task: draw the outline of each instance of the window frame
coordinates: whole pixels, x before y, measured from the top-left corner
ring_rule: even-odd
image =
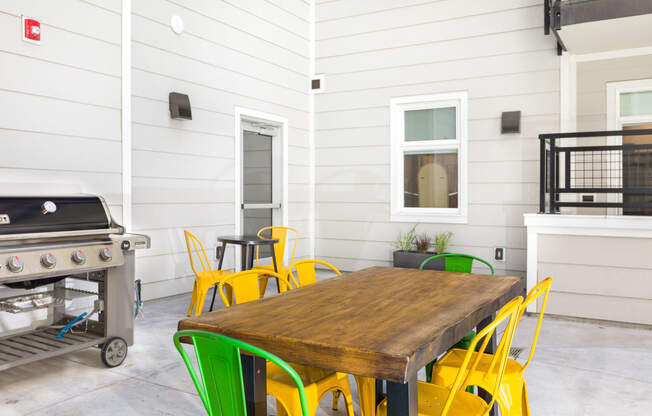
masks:
[[[390,174],[391,188],[391,198],[390,221],[395,222],[459,223],[464,224],[468,222],[468,92],[464,91],[453,92],[394,98],[390,100],[391,158]],[[404,203],[404,153],[411,151],[420,151],[425,152],[439,150],[456,150],[458,157],[458,208],[405,208]],[[452,140],[437,140],[405,141],[405,111],[443,108],[456,107],[456,138]]]

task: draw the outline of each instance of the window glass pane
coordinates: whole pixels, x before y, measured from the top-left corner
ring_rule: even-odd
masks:
[[[647,115],[652,114],[652,91],[644,91],[640,92],[623,93],[620,95],[621,107],[621,116],[630,116]]]
[[[456,139],[456,107],[447,107],[445,108],[439,108],[419,110],[411,110],[405,111],[405,141],[445,140],[452,140]]]
[[[244,131],[243,138],[243,202],[252,204],[257,203],[272,203],[272,137],[248,131]]]
[[[456,150],[443,150],[441,151],[411,152],[404,152],[404,207],[409,208],[415,207],[422,208],[458,208],[458,156]]]

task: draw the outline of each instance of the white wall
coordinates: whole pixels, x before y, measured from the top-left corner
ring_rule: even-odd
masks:
[[[524,275],[526,268],[526,236],[522,213],[536,212],[538,200],[538,133],[559,130],[559,63],[553,38],[543,35],[543,5],[539,0],[502,0],[498,1],[448,0],[426,2],[414,0],[368,0],[364,1],[317,1],[316,73],[325,73],[325,92],[316,96],[316,243],[317,257],[330,261],[344,270],[353,270],[375,265],[389,265],[397,233],[412,224],[390,223],[389,218],[390,179],[389,172],[390,155],[389,100],[393,97],[466,90],[469,94],[469,219],[467,225],[421,224],[418,230],[432,233],[449,230],[455,233],[450,251],[470,253],[493,261],[493,247],[507,247],[506,263],[494,263],[500,274]],[[523,116],[521,134],[500,135],[501,111],[521,110]]]
[[[308,254],[309,162],[308,127],[309,2],[301,0],[239,1],[189,0],[132,0],[132,85],[133,231],[151,235],[153,249],[138,252],[136,276],[144,281],[143,295],[147,299],[191,291],[193,281],[182,232],[187,227],[204,241],[212,258],[217,235],[234,233],[234,107],[240,106],[278,115],[289,119],[289,223],[301,231],[298,253],[300,257]],[[63,0],[55,2],[32,0],[5,0],[0,5],[0,124],[2,147],[0,154],[0,192],[26,189],[57,192],[80,191],[105,196],[117,221],[122,220],[121,101],[121,0]],[[170,120],[167,94],[172,91],[189,94],[193,112],[193,121]],[[42,44],[38,46],[21,41],[21,13],[42,20]],[[168,26],[172,15],[182,16],[186,32],[176,36]],[[233,264],[230,254],[226,266]]]
[[[144,283],[143,294],[147,299],[191,291],[193,279],[183,238],[183,229],[187,228],[202,240],[213,259],[217,236],[234,233],[234,110],[236,106],[249,108],[284,117],[289,120],[289,223],[302,233],[297,254],[304,257],[308,251],[308,106],[309,4],[301,0],[287,1],[133,0],[132,84],[133,123],[133,219],[135,231],[152,236],[152,250],[138,252],[137,273]],[[168,111],[168,94],[172,91],[189,94],[194,120],[171,120]],[[185,24],[185,33],[177,35],[170,30],[169,22],[172,15],[180,15]],[[233,267],[233,249],[227,253],[226,267]]]
[[[3,0],[0,4],[0,193],[88,193],[104,195],[116,220],[122,220],[121,134],[121,27],[120,0],[112,0],[99,3],[64,0],[55,2],[32,0]],[[19,328],[29,324],[31,319],[45,319],[47,311],[43,310],[36,313],[16,315],[0,312],[0,330]],[[40,46],[22,41],[21,14],[41,21],[42,39]],[[0,297],[21,292],[0,287]]]
[[[72,189],[104,195],[117,219],[121,219],[121,142],[120,122],[121,100],[121,28],[120,1],[113,0],[105,2],[109,8],[75,0],[48,2],[33,0],[5,0],[0,3],[0,132],[2,147],[0,154],[0,188],[12,191],[67,192]],[[40,46],[21,41],[21,14],[41,20],[42,41]]]

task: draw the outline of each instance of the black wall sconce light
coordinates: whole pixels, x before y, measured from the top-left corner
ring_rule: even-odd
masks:
[[[508,112],[502,112],[501,129],[501,134],[516,133],[520,133],[521,129],[520,130],[521,112],[519,111],[512,111]]]
[[[176,119],[185,119],[192,120],[192,116],[191,107],[188,95],[175,92],[169,92],[169,106],[171,118]]]

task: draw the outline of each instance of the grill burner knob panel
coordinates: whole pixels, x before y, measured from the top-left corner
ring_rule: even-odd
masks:
[[[22,260],[17,256],[13,256],[8,260],[7,265],[7,267],[11,272],[18,273],[22,271],[24,266],[24,264]]]
[[[46,253],[41,256],[41,264],[46,268],[53,268],[56,264],[57,260],[53,253]]]
[[[87,258],[85,253],[81,250],[75,250],[72,254],[71,259],[72,257],[72,261],[76,264],[81,265],[85,263]]]
[[[104,261],[109,261],[111,260],[113,256],[112,255],[111,248],[107,247],[105,247],[101,249],[99,253],[100,259]]]

